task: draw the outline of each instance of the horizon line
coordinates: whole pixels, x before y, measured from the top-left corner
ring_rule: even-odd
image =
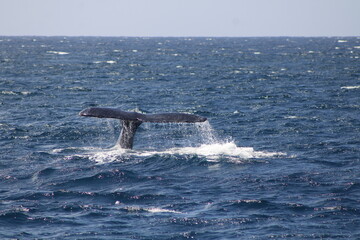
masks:
[[[256,35],[250,36],[252,35],[244,36],[205,36],[207,35],[201,36],[194,36],[190,35],[186,36],[187,35],[181,36],[177,36],[167,35],[169,36],[162,35],[158,36],[154,35],[149,36],[133,35],[32,35],[28,34],[20,35],[1,35],[0,33],[0,37],[105,37],[103,38],[108,37],[117,38],[115,37],[124,38],[286,38],[284,37],[293,38],[342,38],[340,37],[347,38],[360,38],[360,35]]]

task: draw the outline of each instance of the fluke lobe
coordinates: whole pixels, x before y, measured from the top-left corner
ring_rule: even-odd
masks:
[[[120,134],[119,143],[122,148],[127,149],[132,149],[133,146],[134,136],[138,127],[144,122],[165,123],[190,123],[203,122],[207,120],[207,118],[191,114],[177,113],[146,114],[143,114],[135,112],[129,112],[123,111],[117,108],[105,108],[96,107],[92,108],[88,108],[83,110],[78,115],[88,117],[109,118],[119,119],[122,125],[122,129]]]

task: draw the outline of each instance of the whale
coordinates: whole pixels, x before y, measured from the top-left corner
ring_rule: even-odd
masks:
[[[132,149],[134,140],[135,134],[138,128],[141,124],[145,122],[156,123],[192,123],[205,122],[208,118],[193,114],[179,113],[168,113],[148,114],[144,114],[136,112],[131,112],[123,111],[119,108],[97,107],[93,107],[82,110],[79,114],[80,116],[87,117],[108,118],[119,119],[122,126],[118,142],[121,148],[126,149]]]

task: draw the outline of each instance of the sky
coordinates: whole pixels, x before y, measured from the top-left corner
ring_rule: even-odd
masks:
[[[265,36],[360,36],[360,0],[0,0],[0,36],[118,36],[134,36],[151,37],[160,36],[164,37],[173,36],[195,37],[199,36],[214,37],[242,37]]]

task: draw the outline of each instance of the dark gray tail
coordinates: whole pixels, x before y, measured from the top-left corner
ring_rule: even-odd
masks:
[[[143,114],[135,112],[128,112],[122,111],[116,108],[87,108],[79,113],[80,116],[92,117],[105,118],[111,118],[120,119],[122,123],[122,128],[119,140],[119,143],[122,148],[128,149],[132,149],[133,145],[134,138],[137,128],[144,122],[170,123],[190,123],[203,122],[207,120],[207,118],[191,114],[175,113],[149,114]]]

